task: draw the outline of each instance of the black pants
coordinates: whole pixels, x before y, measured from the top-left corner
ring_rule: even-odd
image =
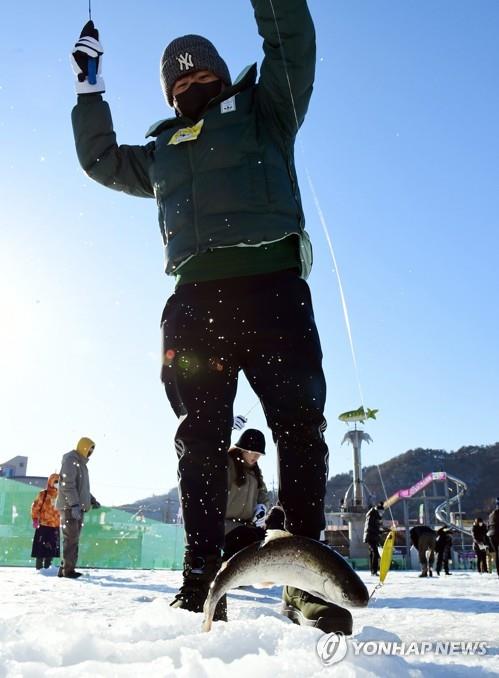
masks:
[[[371,574],[377,574],[379,569],[379,559],[380,561],[379,555],[378,542],[372,541],[368,542],[369,552],[369,559]]]
[[[328,468],[328,452],[323,433],[326,425],[323,414],[326,391],[320,343],[315,323],[308,285],[292,270],[272,274],[182,285],[168,301],[162,319],[164,362],[162,376],[168,398],[180,421],[175,440],[179,462],[178,473],[187,547],[193,552],[208,553],[222,550],[224,542],[224,516],[227,499],[227,451],[230,445],[233,410],[239,370],[243,371],[262,405],[278,451],[279,475],[279,502],[286,513],[286,527],[290,532],[318,539],[324,526],[324,499]]]
[[[445,548],[437,552],[437,559],[436,570],[437,574],[441,572],[442,566],[445,573],[449,573],[450,548]]]
[[[428,571],[433,567],[435,554],[435,547],[434,540],[430,541],[421,537],[418,543],[418,549],[419,559],[421,566],[422,574],[428,574]]]
[[[489,539],[495,558],[496,570],[499,577],[499,537],[497,536],[490,536]]]
[[[77,563],[79,548],[79,541],[81,529],[83,524],[81,520],[76,520],[72,518],[71,509],[64,509],[61,516],[62,520],[61,523],[63,539],[63,559],[61,565],[65,576],[74,572]]]
[[[41,568],[47,569],[51,566],[52,560],[52,558],[44,558],[38,557],[40,558],[36,558],[35,566],[37,570],[43,569]]]
[[[488,573],[487,558],[487,548],[482,549],[478,544],[475,544],[474,549],[476,555],[477,561],[477,571],[480,573]]]

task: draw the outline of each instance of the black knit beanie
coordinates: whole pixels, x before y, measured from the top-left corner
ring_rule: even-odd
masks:
[[[262,432],[256,429],[246,429],[235,444],[235,446],[241,449],[249,451],[257,452],[263,455],[265,454],[265,438]]]
[[[191,73],[202,70],[210,70],[228,86],[231,86],[231,77],[225,61],[221,58],[213,44],[204,37],[192,34],[176,38],[165,49],[161,59],[160,68],[161,83],[165,97],[170,106],[173,106],[172,88],[177,79]]]

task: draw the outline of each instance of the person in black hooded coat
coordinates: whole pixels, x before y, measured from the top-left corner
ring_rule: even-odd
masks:
[[[443,525],[437,530],[436,545],[437,559],[436,572],[439,576],[443,566],[443,568],[446,575],[450,575],[449,566],[449,561],[451,557],[452,539],[452,529]]]
[[[495,555],[495,560],[497,573],[499,577],[499,496],[496,500],[496,506],[494,510],[490,514],[488,520],[488,530],[487,535],[488,535],[491,547]]]
[[[487,560],[487,549],[490,544],[487,534],[487,526],[481,517],[475,519],[472,527],[473,541],[473,545],[477,560],[477,571],[480,573],[488,573]]]
[[[378,548],[380,544],[380,540],[382,529],[382,516],[384,509],[383,502],[379,502],[376,507],[372,506],[368,511],[366,515],[364,530],[364,536],[363,541],[369,546],[369,558],[371,574],[376,575],[378,574],[379,564],[379,552]]]

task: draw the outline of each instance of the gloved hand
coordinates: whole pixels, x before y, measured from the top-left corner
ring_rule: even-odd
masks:
[[[254,513],[252,521],[257,527],[265,527],[266,506],[263,504],[257,504]]]
[[[103,50],[101,43],[99,41],[99,32],[94,26],[93,21],[88,21],[83,28],[81,32],[80,37],[76,43],[71,55],[71,62],[73,70],[76,76],[76,90],[77,94],[101,93],[105,91],[105,84],[101,74],[101,70]],[[94,59],[95,73],[96,82],[92,84],[89,80],[89,71],[91,79],[92,73],[92,66],[91,59]]]
[[[34,518],[32,524],[34,529],[38,529],[38,528],[40,525],[39,520]]]
[[[238,416],[234,417],[232,429],[235,430],[242,430],[247,422],[247,418],[241,415],[236,415]]]
[[[101,506],[100,502],[93,497],[92,496],[91,505],[93,509],[99,509]]]
[[[71,508],[71,516],[74,520],[78,520],[78,521],[82,520],[82,510],[80,505],[73,505]]]

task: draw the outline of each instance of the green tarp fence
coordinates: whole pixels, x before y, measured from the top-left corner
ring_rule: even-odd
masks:
[[[78,565],[82,567],[139,569],[182,569],[184,532],[181,525],[167,524],[114,508],[101,508],[85,514],[84,526],[81,534]],[[41,488],[10,479],[0,477],[0,566],[34,566],[34,560],[30,557],[34,532],[31,517],[31,505]]]

